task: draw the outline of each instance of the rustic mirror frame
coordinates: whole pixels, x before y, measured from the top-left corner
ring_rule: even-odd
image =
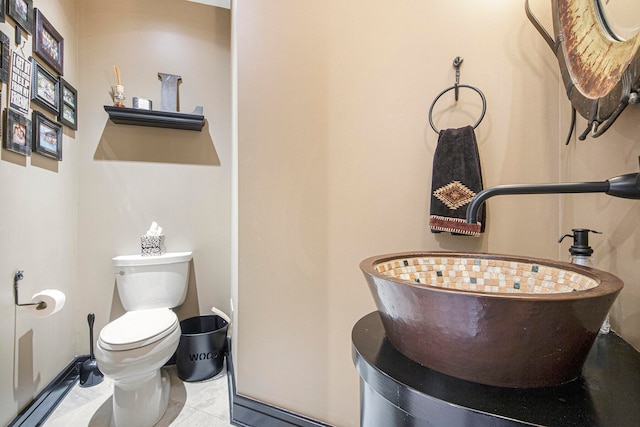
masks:
[[[587,129],[578,137],[582,140],[591,132],[593,137],[601,136],[613,123],[628,104],[635,104],[639,102],[638,91],[640,87],[640,33],[624,42],[611,36],[598,0],[552,0],[554,37],[553,39],[531,13],[528,0],[524,0],[527,16],[545,39],[557,57],[563,82],[568,96],[574,109],[572,117],[572,131],[575,123],[575,110],[588,121]],[[571,139],[570,133],[567,142]]]

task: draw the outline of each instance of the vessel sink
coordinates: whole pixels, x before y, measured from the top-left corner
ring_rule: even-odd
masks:
[[[622,281],[610,273],[569,263],[542,259],[493,254],[440,252],[407,252],[372,257],[362,261],[360,265],[381,316],[387,338],[398,351],[419,364],[451,376],[488,385],[517,388],[527,388],[553,386],[571,381],[579,377],[582,367],[607,313],[623,286]]]

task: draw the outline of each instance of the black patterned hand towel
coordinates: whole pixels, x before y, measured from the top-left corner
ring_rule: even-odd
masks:
[[[434,154],[432,184],[431,203],[429,225],[433,233],[446,232],[457,234],[477,236],[484,231],[485,217],[484,205],[480,207],[477,218],[481,224],[466,224],[466,214],[468,205],[474,196],[483,189],[479,154],[473,126],[467,126],[462,128],[442,130],[439,134],[438,143]]]

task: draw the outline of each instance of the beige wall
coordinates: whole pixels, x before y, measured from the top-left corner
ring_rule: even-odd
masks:
[[[213,305],[229,311],[230,215],[230,124],[231,120],[230,61],[230,10],[174,0],[116,1],[107,2],[92,0],[79,3],[79,49],[82,95],[81,106],[84,135],[80,153],[79,212],[79,294],[83,303],[80,314],[95,311],[97,331],[121,311],[111,265],[113,255],[139,253],[139,236],[147,230],[152,221],[157,221],[165,230],[167,251],[193,251],[194,255],[186,304],[177,311],[181,318],[208,312]],[[145,127],[114,125],[102,107],[111,104],[110,87],[115,84],[114,65],[119,67],[128,107],[134,95],[151,99],[155,108],[160,106],[161,83],[157,76],[158,72],[180,75],[179,110],[190,113],[197,106],[203,106],[206,123],[201,132]]]
[[[461,82],[475,85],[487,95],[488,114],[476,130],[486,186],[510,183],[556,182],[562,179],[599,180],[638,169],[638,111],[627,111],[610,133],[599,139],[564,146],[569,110],[554,56],[526,18],[522,1],[471,2],[460,0],[445,2],[327,1],[319,2],[239,0],[234,5],[238,65],[239,236],[237,378],[238,392],[336,425],[358,426],[358,376],[352,363],[350,333],[355,321],[376,308],[357,265],[367,256],[405,250],[472,250],[566,259],[568,246],[556,243],[561,234],[575,227],[589,227],[606,233],[593,238],[599,267],[620,275],[627,285],[613,313],[613,325],[638,348],[640,344],[640,285],[638,281],[638,202],[595,195],[498,197],[489,201],[487,234],[478,239],[431,234],[427,228],[431,171],[436,135],[428,125],[427,112],[433,97],[454,82],[453,57],[463,56]],[[460,126],[476,120],[479,100],[464,92],[457,109],[450,100],[439,102],[442,113],[435,118],[441,128]],[[550,4],[535,0],[531,6],[550,29]]]
[[[79,304],[73,290],[77,276],[77,232],[78,202],[77,186],[80,133],[65,128],[63,138],[63,161],[59,162],[34,154],[27,157],[2,149],[0,155],[0,173],[2,184],[0,188],[0,270],[3,281],[0,291],[0,370],[0,425],[5,425],[72,360],[78,349],[74,345],[75,320],[73,307]],[[77,88],[78,82],[78,68],[75,0],[52,0],[35,4],[63,36],[65,41],[64,78]],[[24,278],[20,287],[20,302],[28,302],[33,294],[43,289],[54,288],[62,290],[67,298],[65,309],[48,319],[37,319],[29,316],[26,308],[14,307],[13,286],[14,273],[19,269],[24,270]],[[6,22],[0,24],[0,30],[10,38],[10,48],[14,50],[15,23],[8,17]],[[32,36],[26,36],[22,54],[27,58],[31,55]],[[7,106],[7,84],[2,84],[2,110]],[[32,103],[32,108],[42,111],[39,107]],[[46,113],[47,117],[54,118],[52,114]]]
[[[570,232],[572,228],[588,228],[602,232],[602,235],[591,235],[590,240],[595,255],[595,267],[613,273],[622,279],[625,285],[611,312],[612,329],[617,332],[637,349],[640,349],[640,264],[637,259],[640,252],[640,203],[636,200],[621,199],[599,194],[593,195],[564,196],[560,212],[562,232]],[[562,179],[570,181],[598,181],[626,173],[637,172],[639,167],[640,143],[638,138],[640,111],[632,106],[623,113],[615,124],[602,136],[597,139],[590,138],[584,141],[574,140],[571,145],[562,151]],[[581,133],[586,126],[586,120],[579,119],[578,128]],[[568,124],[569,116],[565,113],[563,122]],[[568,106],[563,112],[568,113]]]
[[[155,219],[166,229],[168,251],[194,251],[187,301],[178,311],[180,318],[207,312],[214,305],[228,312],[230,271],[231,123],[230,11],[179,0],[97,1],[35,1],[35,6],[41,9],[65,39],[65,78],[79,90],[79,128],[76,132],[65,130],[63,160],[59,163],[33,155],[28,159],[2,149],[0,163],[2,208],[0,214],[2,255],[0,263],[6,282],[0,293],[0,359],[7,361],[0,370],[0,425],[6,424],[77,355],[88,353],[87,312],[96,313],[96,332],[121,312],[111,265],[112,256],[139,252],[139,237]],[[191,112],[195,106],[203,106],[206,123],[202,132],[113,125],[102,106],[111,104],[109,89],[115,82],[113,66],[119,65],[126,90],[128,107],[133,96],[148,97],[159,107],[160,97],[159,71],[181,75],[180,111]],[[26,272],[21,291],[25,300],[38,290],[51,287],[63,290],[68,298],[64,310],[45,320],[31,319],[20,309],[14,312],[11,280],[18,267]],[[0,23],[1,30],[13,38],[13,25]],[[31,37],[24,50],[30,54]]]
[[[638,262],[640,235],[638,228],[640,215],[640,205],[637,201],[613,198],[604,195],[563,196],[560,213],[562,231],[568,233],[573,228],[587,228],[602,232],[602,235],[591,235],[590,241],[594,250],[595,266],[618,276],[626,283],[611,312],[612,328],[636,348],[640,348],[640,266]],[[629,106],[612,127],[602,136],[597,139],[589,138],[581,142],[575,136],[570,146],[561,151],[561,178],[568,181],[597,181],[627,173],[637,172],[640,165],[640,142],[638,138],[640,111],[633,106]],[[640,3],[631,1],[608,3],[614,28],[620,35],[629,36],[637,32],[637,17],[640,12]],[[561,123],[569,123],[568,101],[563,100]],[[587,126],[585,119],[579,117],[577,125],[579,135]]]
[[[87,353],[86,313],[96,312],[96,330],[121,312],[109,261],[113,255],[137,252],[139,236],[154,219],[166,228],[168,249],[195,251],[187,305],[178,311],[182,318],[217,306],[229,311],[228,296],[237,294],[237,380],[240,393],[340,426],[358,426],[358,377],[351,360],[350,329],[359,318],[375,308],[357,265],[366,256],[402,250],[433,249],[487,251],[566,259],[567,248],[556,243],[558,236],[574,227],[589,227],[606,233],[592,238],[597,266],[620,276],[627,284],[612,313],[612,324],[625,338],[640,348],[640,289],[638,269],[638,202],[597,195],[503,197],[490,200],[487,234],[478,239],[433,235],[425,228],[435,135],[428,124],[427,111],[434,96],[454,82],[453,57],[463,56],[462,81],[479,87],[488,98],[488,114],[477,130],[486,187],[503,183],[601,179],[638,169],[638,113],[631,106],[605,136],[563,146],[569,111],[553,56],[525,18],[521,3],[508,0],[481,3],[458,0],[446,2],[346,2],[338,0],[319,2],[238,0],[234,5],[238,78],[238,287],[229,290],[232,236],[230,17],[229,11],[176,0],[113,1],[35,1],[65,38],[65,78],[79,89],[79,131],[64,131],[64,161],[55,163],[35,155],[27,158],[2,150],[0,157],[1,237],[0,268],[8,282],[0,292],[0,357],[7,362],[0,370],[0,424],[5,424],[77,354]],[[202,133],[112,125],[102,107],[109,103],[115,63],[120,67],[129,100],[136,95],[159,101],[158,71],[183,75],[179,101],[184,112],[202,104],[208,122]],[[43,322],[14,309],[10,280],[17,269],[24,269],[23,298],[50,286],[67,293],[67,308]],[[441,100],[444,112],[435,118],[440,127],[457,127],[475,118],[479,111],[478,99],[465,93],[458,107]],[[534,1],[535,11],[549,21],[546,1]],[[13,38],[12,24],[4,23],[0,29]]]

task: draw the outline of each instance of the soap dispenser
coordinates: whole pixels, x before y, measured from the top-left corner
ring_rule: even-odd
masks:
[[[589,238],[589,233],[603,234],[602,233],[594,230],[586,229],[572,229],[572,234],[564,234],[558,241],[558,243],[562,242],[565,237],[573,237],[573,245],[569,248],[570,256],[570,262],[572,263],[589,267],[594,267],[593,249],[589,245],[588,236]],[[600,329],[600,334],[605,334],[610,332],[609,314],[607,316]]]
[[[590,232],[598,234],[602,234],[602,233],[594,230],[586,229],[577,229],[572,229],[572,234],[564,234],[557,242],[561,243],[565,237],[573,237],[573,245],[569,248],[570,256],[570,262],[572,263],[590,267],[594,267],[593,254],[593,250],[589,245],[588,237]]]

